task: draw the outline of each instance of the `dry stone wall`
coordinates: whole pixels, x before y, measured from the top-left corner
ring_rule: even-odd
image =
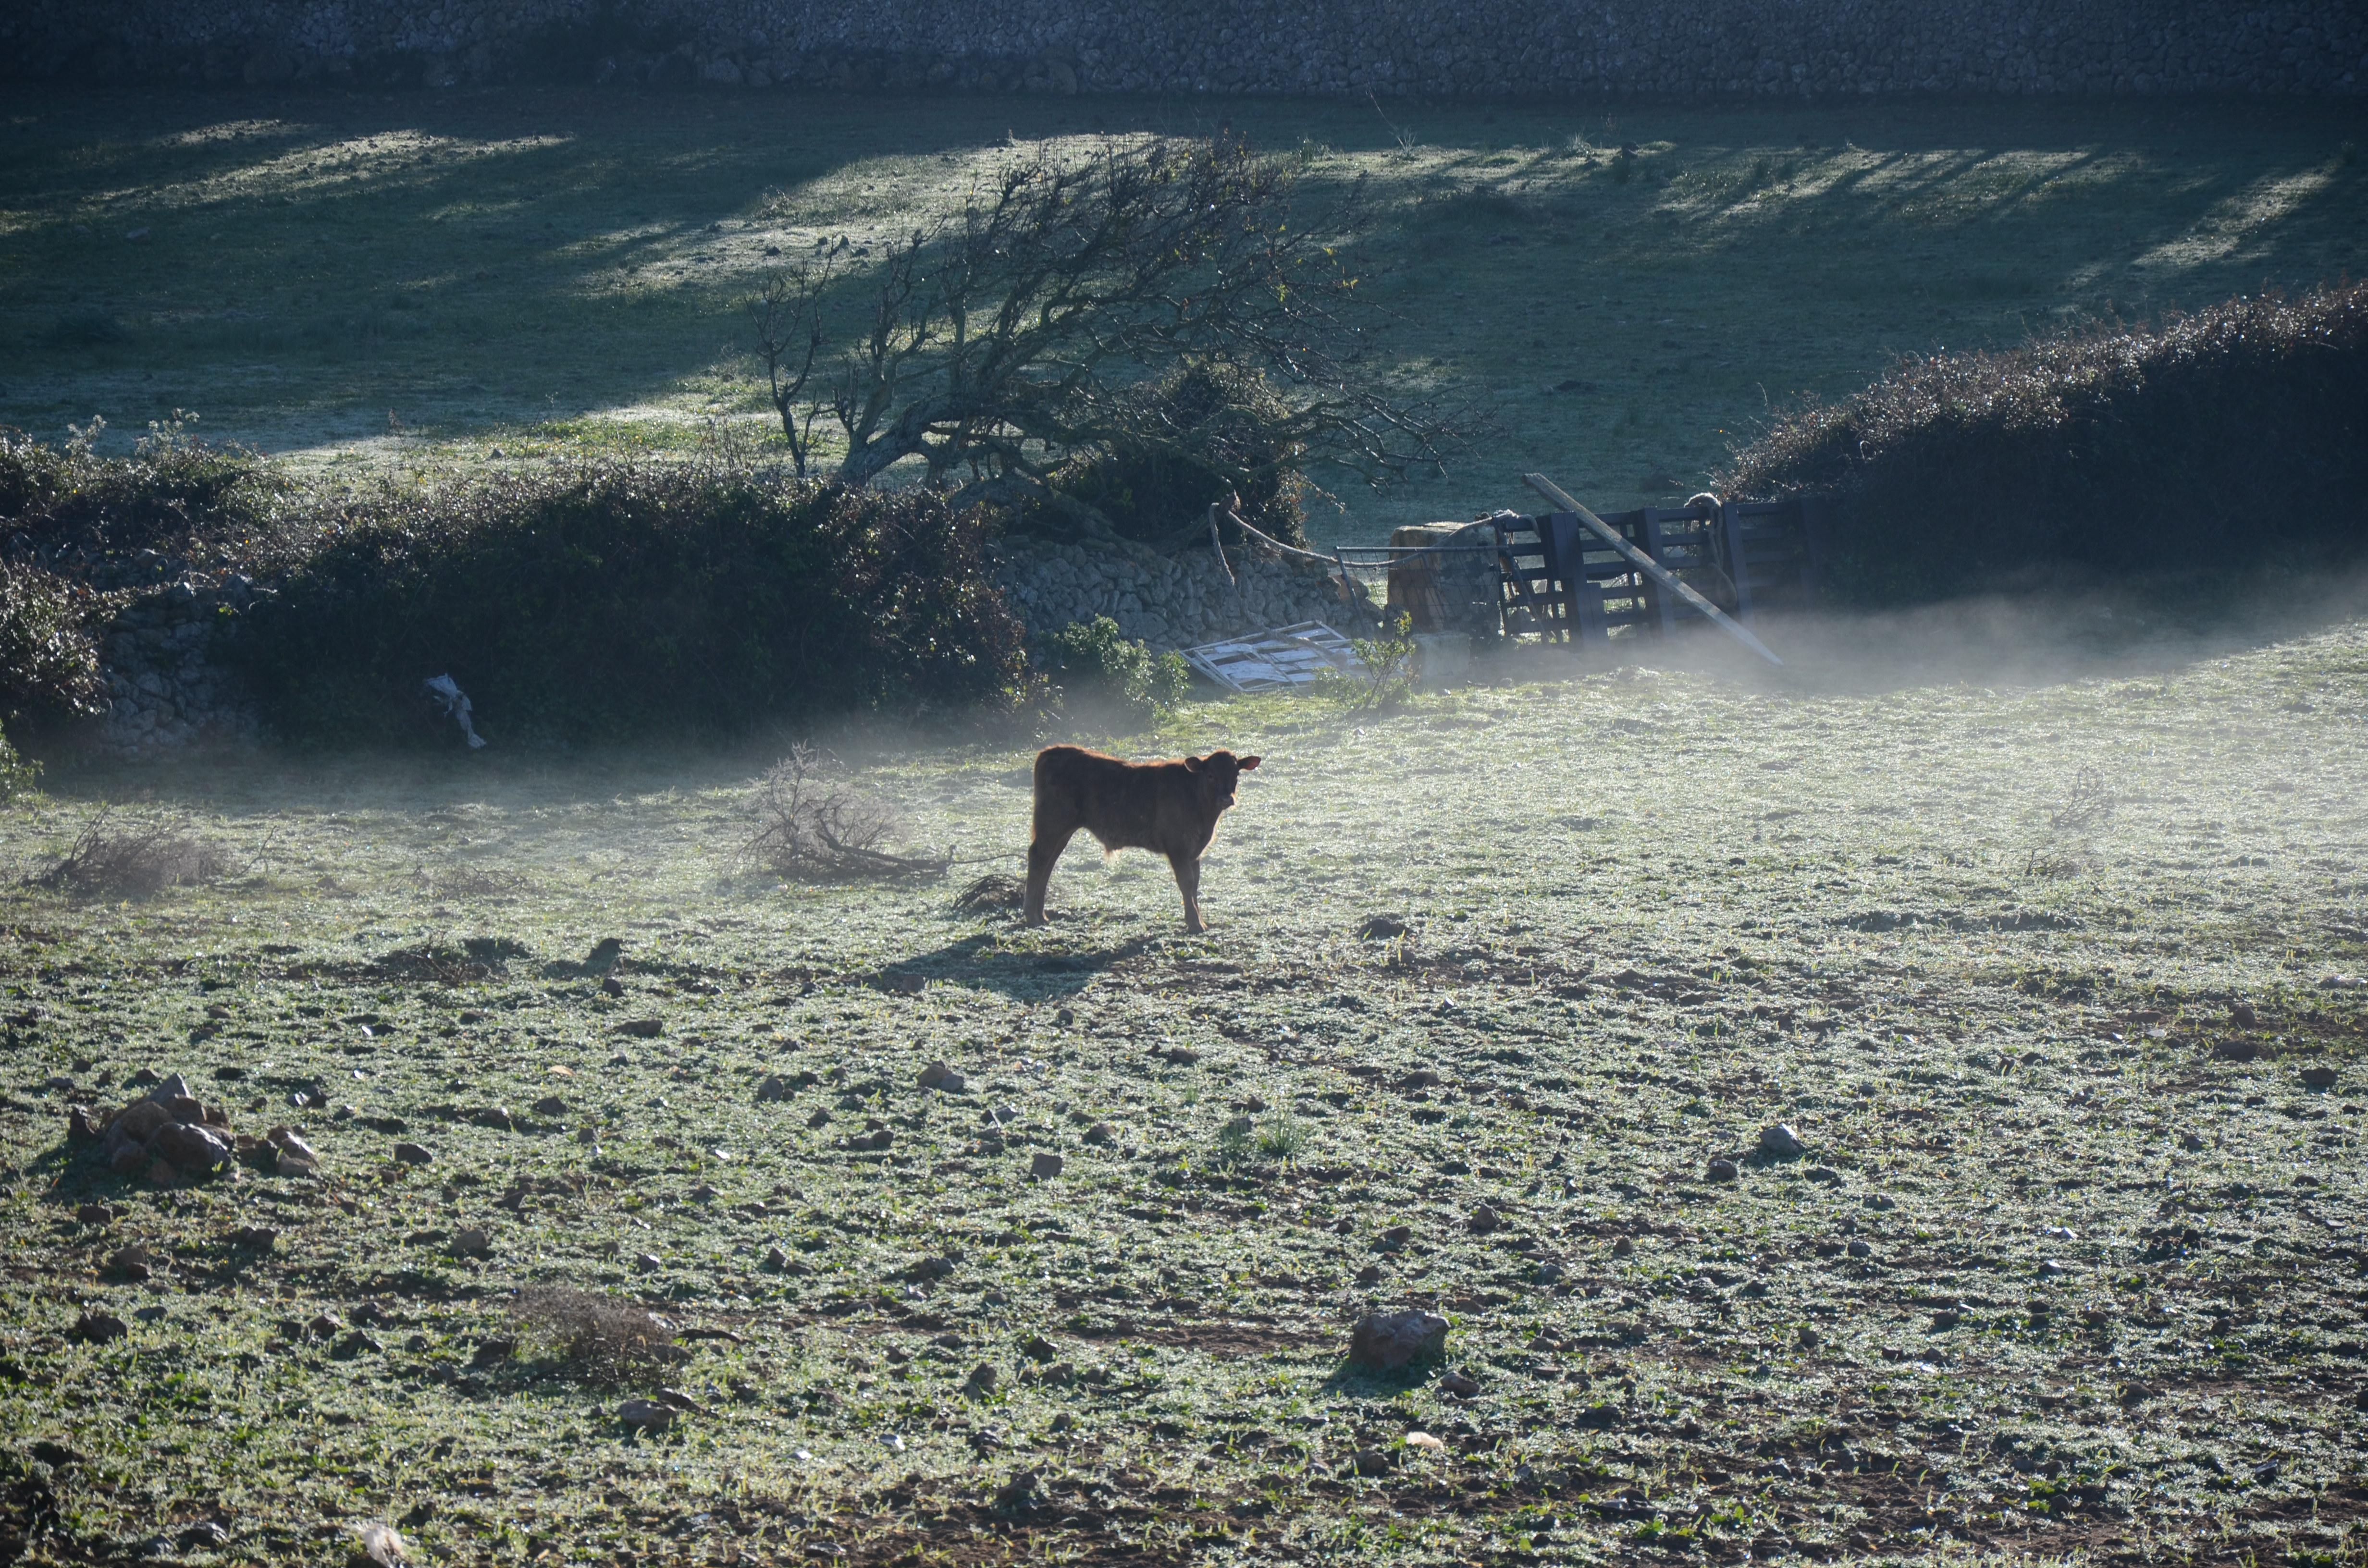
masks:
[[[1331,574],[1320,568],[1228,553],[1235,578],[1230,584],[1210,552],[1196,551],[1173,559],[1075,546],[1017,549],[1006,557],[996,576],[1033,638],[1041,638],[1069,624],[1109,615],[1126,636],[1167,652],[1247,632],[1310,620],[1324,620],[1349,636],[1366,635],[1372,629],[1345,610]]]
[[[737,90],[787,86],[982,92],[1532,96],[1674,94],[1833,96],[1925,92],[2037,95],[2248,93],[2357,96],[2368,83],[2368,7],[2351,0],[1323,0],[1286,6],[1261,0],[17,0],[0,8],[0,75],[170,78],[232,85],[336,81],[443,86],[525,76]]]

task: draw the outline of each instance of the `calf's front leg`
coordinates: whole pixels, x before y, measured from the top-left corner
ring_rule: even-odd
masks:
[[[1197,934],[1205,930],[1198,901],[1201,863],[1198,856],[1171,855],[1169,859],[1184,904],[1187,933]]]
[[[1029,852],[1029,867],[1023,918],[1028,926],[1045,925],[1044,903],[1053,869],[1075,831],[1047,832],[1040,829],[1032,838]]]

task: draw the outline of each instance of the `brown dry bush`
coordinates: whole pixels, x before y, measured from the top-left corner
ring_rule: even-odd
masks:
[[[118,828],[110,810],[101,810],[60,858],[26,881],[32,885],[92,896],[148,897],[172,888],[213,881],[232,869],[229,854],[220,846],[192,834],[185,822],[162,816]]]
[[[578,1376],[604,1381],[618,1381],[679,1361],[683,1357],[671,1328],[639,1304],[570,1287],[541,1286],[521,1290],[509,1310],[523,1327],[550,1345]]]
[[[777,874],[808,881],[942,875],[949,862],[944,858],[896,854],[882,847],[896,832],[897,815],[888,804],[852,787],[844,763],[817,748],[799,744],[767,774],[758,788],[755,807],[757,827],[743,847],[748,859]]]

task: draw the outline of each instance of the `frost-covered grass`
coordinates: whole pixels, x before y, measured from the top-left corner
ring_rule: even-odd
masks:
[[[2362,1484],[2360,1110],[2368,941],[2368,622],[2135,672],[2012,686],[1770,685],[1674,670],[1487,685],[1353,721],[1308,701],[1199,705],[1133,752],[1224,744],[1262,753],[1204,879],[1212,932],[1186,937],[1164,865],[1071,850],[1044,930],[952,908],[968,874],[921,886],[781,887],[737,861],[760,761],[238,765],[63,780],[0,820],[0,858],[37,872],[107,799],[139,795],[226,849],[229,879],[127,903],[6,893],[0,1437],[19,1472],[48,1438],[65,1560],[220,1521],[229,1544],[175,1549],[192,1561],[345,1562],[359,1519],[392,1518],[430,1562],[1604,1561],[1867,1556],[1940,1561],[2356,1561]],[[322,1153],[321,1180],[241,1174],[175,1191],[123,1183],[64,1142],[66,1106],[120,1102],[140,1069],[184,1073],[245,1132],[291,1122]],[[873,741],[848,748],[918,841],[973,857],[1016,851],[1026,832],[1025,749]],[[643,1301],[687,1334],[684,1361],[618,1386],[587,1381],[507,1314],[512,1292],[541,1283]],[[1411,1303],[1444,1312],[1474,1397],[1341,1364],[1359,1312]],[[629,1437],[612,1411],[670,1382],[701,1406],[661,1437]],[[605,937],[623,941],[616,996],[582,962]],[[1782,1120],[1808,1145],[1794,1161],[1748,1153]],[[104,1268],[130,1241],[157,1254],[145,1283]],[[68,1338],[86,1311],[130,1325],[110,1344]],[[1033,1507],[993,1504],[1019,1471],[1040,1476]],[[960,1095],[916,1085],[936,1059],[968,1076]],[[2049,824],[2101,786],[2111,815]],[[268,1254],[228,1241],[245,1223],[280,1232]]]

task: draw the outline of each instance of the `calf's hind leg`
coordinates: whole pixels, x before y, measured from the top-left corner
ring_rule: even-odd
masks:
[[[1029,865],[1025,896],[1024,915],[1026,925],[1036,926],[1045,924],[1044,904],[1053,869],[1076,830],[1075,825],[1057,825],[1038,815],[1029,851]]]
[[[1184,903],[1187,933],[1197,934],[1205,929],[1198,902],[1201,863],[1198,856],[1172,855],[1169,859]]]

